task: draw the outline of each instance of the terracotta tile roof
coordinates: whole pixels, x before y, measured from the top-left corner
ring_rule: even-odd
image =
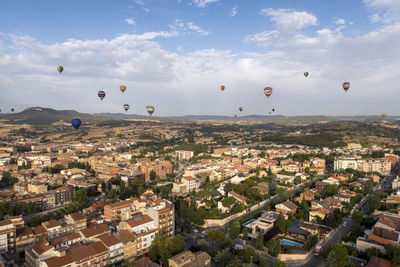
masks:
[[[121,201],[106,205],[103,207],[106,208],[117,209],[131,206],[133,202],[132,200],[124,200],[126,201]]]
[[[375,256],[372,256],[367,265],[365,266],[368,267],[392,267],[392,265],[391,261]]]
[[[136,236],[127,230],[120,230],[119,233],[119,239],[124,243],[132,241],[136,239]]]
[[[85,220],[86,218],[85,216],[79,213],[75,213],[70,215],[73,220],[76,221]]]
[[[135,227],[149,222],[153,221],[153,219],[147,215],[139,215],[129,220],[125,221],[130,227]]]
[[[396,228],[396,223],[390,220],[384,218],[380,218],[378,222],[394,229]]]
[[[42,225],[35,227],[33,231],[35,235],[38,235],[43,234],[48,232],[46,228]]]
[[[9,219],[0,221],[0,226],[4,226],[7,225],[12,224],[11,220],[7,220]]]
[[[64,255],[66,256],[58,257],[54,257],[44,260],[48,267],[62,267],[70,264],[74,262],[73,257],[72,259],[71,255]]]
[[[121,240],[117,238],[114,234],[104,234],[106,235],[101,235],[99,238],[104,245],[109,248],[110,247],[115,245],[121,243]]]
[[[384,245],[389,244],[396,246],[398,246],[397,242],[398,238],[398,233],[382,228],[378,227],[375,227],[372,232],[368,237],[368,238]]]
[[[89,258],[100,254],[104,254],[108,252],[107,248],[100,242],[94,242],[94,243],[87,245],[76,247],[71,249],[70,252],[71,257],[76,261],[80,261],[80,260]]]
[[[51,221],[47,221],[41,224],[46,228],[49,229],[57,227],[61,227],[60,223],[56,220],[49,220]]]
[[[19,237],[31,235],[33,235],[33,232],[30,227],[24,226],[26,227],[17,228],[16,231],[16,236]]]
[[[195,181],[196,179],[194,177],[190,176],[185,176],[181,179],[184,179],[188,181]]]
[[[105,224],[98,224],[100,225],[96,225],[93,227],[89,227],[91,228],[84,229],[80,231],[82,235],[86,238],[94,237],[95,236],[105,233],[109,231],[111,231],[109,227]]]
[[[50,244],[46,241],[44,241],[40,243],[33,246],[32,248],[36,253],[40,255],[44,253],[49,250],[55,248],[51,245],[48,245]]]

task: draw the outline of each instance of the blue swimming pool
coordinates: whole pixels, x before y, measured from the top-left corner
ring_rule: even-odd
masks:
[[[305,246],[303,244],[288,240],[284,239],[281,240],[281,245],[296,247],[301,247]]]
[[[256,220],[254,219],[252,219],[247,222],[242,225],[245,226],[246,226],[250,224]]]
[[[362,259],[356,258],[349,256],[350,261],[354,263],[356,263],[363,264],[363,265],[367,264],[367,261]]]

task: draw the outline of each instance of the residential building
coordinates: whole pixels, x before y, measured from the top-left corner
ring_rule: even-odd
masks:
[[[194,155],[193,151],[188,151],[179,150],[175,151],[175,159],[179,161],[184,160],[188,160],[194,156]]]
[[[259,231],[260,232],[264,235],[265,234],[271,229],[274,227],[274,224],[279,214],[280,213],[274,212],[268,212],[269,211],[262,213],[262,214],[258,219],[254,220],[252,220],[243,224],[243,227],[246,227],[248,230],[248,236],[251,238],[256,239],[258,235]]]
[[[112,234],[104,234],[94,239],[94,240],[102,242],[105,247],[107,248],[108,252],[109,260],[108,264],[113,264],[115,263],[123,260],[123,247],[122,242],[116,235]]]
[[[200,187],[200,185],[198,181],[194,177],[190,176],[185,176],[183,177],[182,177],[181,181],[186,187],[189,192],[196,189]]]
[[[121,230],[115,234],[118,237],[122,244],[123,258],[124,261],[131,261],[137,254],[137,252],[136,235],[127,230]]]
[[[357,164],[357,160],[355,158],[345,157],[338,157],[340,158],[335,158],[334,163],[334,170],[336,171],[348,169],[348,168],[356,170],[358,166]]]
[[[168,259],[168,263],[170,267],[210,267],[211,265],[211,257],[205,252],[199,252],[193,253],[189,251],[184,251]]]
[[[128,199],[128,200],[112,203],[104,206],[104,216],[107,220],[112,221],[120,221],[127,220],[131,217],[130,212],[136,210],[134,205],[133,203],[133,199]]]
[[[286,201],[275,205],[276,212],[281,213],[287,215],[291,214],[294,215],[296,214],[297,206],[293,203],[290,201],[288,200]]]
[[[173,237],[175,234],[174,230],[175,228],[174,204],[172,202],[165,200],[158,199],[151,203],[151,205],[147,209],[146,213],[149,217],[153,219],[155,225],[162,233],[164,238]]]
[[[74,225],[74,231],[77,232],[79,231],[87,228],[87,218],[83,215],[79,213],[72,213],[74,214],[66,215],[65,218],[66,218],[66,222],[71,224]]]
[[[239,194],[233,191],[229,191],[231,192],[228,192],[228,197],[232,197],[239,202],[245,205],[247,205],[247,199],[246,197]]]

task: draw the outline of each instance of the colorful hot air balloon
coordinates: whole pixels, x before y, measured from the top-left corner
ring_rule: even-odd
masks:
[[[16,110],[13,108],[11,108],[11,111],[14,112]]]
[[[126,90],[126,86],[125,85],[121,85],[120,88],[120,90],[123,94]]]
[[[308,77],[309,73],[310,72],[304,72],[304,76],[307,77]]]
[[[123,107],[125,111],[128,111],[130,107],[130,105],[129,104],[125,104]]]
[[[57,71],[61,74],[62,73],[64,68],[62,67],[64,66],[59,65],[61,66],[57,66]]]
[[[239,107],[239,111],[242,112],[243,111],[243,107]]]
[[[146,106],[146,109],[150,116],[154,113],[155,108],[152,106]]]
[[[118,128],[115,132],[115,136],[121,136],[122,135],[122,131],[119,129]]]
[[[71,125],[76,129],[78,129],[81,125],[82,123],[80,119],[78,118],[74,118],[73,120],[72,118]]]
[[[267,97],[268,99],[271,95],[273,90],[271,87],[265,87],[264,89],[264,93]]]
[[[221,87],[221,91],[224,91],[225,90],[225,86],[223,85],[221,85],[220,89]]]
[[[387,114],[385,113],[383,113],[381,114],[382,118],[386,118]]]
[[[350,87],[350,83],[348,82],[344,82],[342,86],[346,93],[348,92],[346,91],[348,91]]]
[[[104,91],[100,91],[98,92],[98,96],[102,101],[104,99],[105,95],[106,95]]]

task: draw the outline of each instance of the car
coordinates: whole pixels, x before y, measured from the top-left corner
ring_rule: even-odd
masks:
[[[343,225],[345,228],[347,226],[347,222],[344,222]]]
[[[198,229],[194,228],[196,229],[193,229],[194,234],[195,233],[198,233],[199,232]]]

